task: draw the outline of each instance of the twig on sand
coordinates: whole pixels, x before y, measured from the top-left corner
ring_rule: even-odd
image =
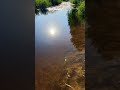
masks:
[[[76,90],[70,85],[65,83],[65,85],[69,87],[73,90]]]

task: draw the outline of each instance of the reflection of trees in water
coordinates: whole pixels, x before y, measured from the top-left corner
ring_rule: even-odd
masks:
[[[84,45],[85,47],[85,26],[83,21],[80,21],[79,16],[77,16],[77,11],[78,10],[74,9],[72,10],[68,13],[68,20],[70,27],[71,38],[71,42],[72,42],[74,46],[77,50],[73,51],[74,52],[69,52],[67,56],[66,54],[65,70],[65,74],[63,75],[64,81],[65,82],[75,90],[85,90],[85,78],[84,76],[85,72],[84,74],[85,67],[84,69],[85,63],[84,64],[85,58],[85,52],[83,51],[81,51],[85,49]],[[71,90],[71,88],[70,88],[66,90]]]
[[[40,9],[42,8],[38,9],[36,7],[35,12],[35,14],[38,15],[40,13],[45,15],[48,14],[48,10],[46,9]]]
[[[78,25],[71,27],[71,31],[70,32],[72,37],[71,40],[72,41],[74,46],[79,50],[81,51],[82,50],[86,47],[84,47],[85,45],[85,38],[84,25]]]
[[[70,27],[70,32],[72,37],[71,40],[72,41],[74,46],[79,50],[85,49],[84,48],[85,44],[85,26],[83,22],[84,21],[80,21],[79,16],[78,17],[76,13],[78,12],[74,9],[68,13],[68,20]]]
[[[80,24],[77,14],[77,11],[78,10],[74,9],[69,12],[68,13],[68,21],[70,26],[72,26]]]
[[[94,1],[89,3],[92,3],[87,5],[91,5],[88,7],[88,23],[90,26],[91,27],[87,29],[87,37],[86,42],[89,38],[90,39],[92,40],[92,44],[102,56],[105,59],[100,59],[97,55],[95,56],[91,50],[90,53],[86,53],[87,57],[88,56],[92,53],[91,58],[89,58],[86,60],[87,65],[92,67],[86,67],[86,77],[87,83],[86,87],[91,90],[119,90],[120,88],[120,82],[119,84],[120,78],[119,72],[120,68],[120,30],[120,24],[119,26],[120,21],[119,19],[120,13],[119,11],[120,9],[118,5],[119,5],[117,1],[115,2],[112,0],[107,1],[107,0],[103,2],[103,0],[100,0],[98,4],[98,0],[92,0]],[[98,65],[90,65],[91,61],[91,59],[93,63],[96,61],[99,63],[96,64]],[[89,50],[90,47],[86,47],[86,50],[90,51]],[[102,62],[99,62],[97,61],[99,60]],[[92,80],[92,84],[91,82]]]

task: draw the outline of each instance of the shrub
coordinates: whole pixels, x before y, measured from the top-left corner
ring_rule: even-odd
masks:
[[[70,0],[71,3],[78,5],[79,4],[81,0]]]
[[[35,6],[38,8],[45,8],[51,5],[52,4],[48,1],[50,0],[35,0]]]
[[[85,18],[85,0],[82,0],[75,8],[68,13],[69,23],[69,24],[74,26],[75,25],[79,24],[83,22]]]
[[[77,8],[78,13],[77,11],[77,13],[80,18],[81,19],[85,18],[85,1],[82,1]]]

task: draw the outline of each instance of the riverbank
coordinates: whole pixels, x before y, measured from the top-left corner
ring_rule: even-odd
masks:
[[[80,51],[76,51],[72,52],[68,53],[68,54],[65,58],[65,65],[64,72],[66,72],[66,73],[63,77],[64,81],[63,79],[64,82],[62,83],[65,83],[66,87],[68,87],[68,90],[72,90],[70,89],[77,90],[85,90],[85,52],[84,51],[78,52]]]

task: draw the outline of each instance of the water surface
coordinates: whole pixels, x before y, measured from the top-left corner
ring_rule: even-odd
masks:
[[[71,39],[70,28],[68,22],[68,10],[62,10],[52,13],[48,13],[47,15],[41,14],[35,16],[35,45],[36,61],[36,81],[38,85],[40,90],[41,90],[48,86],[49,89],[51,85],[49,84],[53,82],[51,80],[49,83],[50,78],[49,77],[48,82],[45,80],[47,76],[47,74],[43,74],[45,75],[41,77],[42,72],[43,73],[47,73],[51,74],[48,76],[53,77],[51,76],[55,74],[56,76],[59,75],[62,70],[62,67],[64,63],[65,57],[66,54],[71,51],[75,49],[72,44]],[[43,81],[41,80],[44,79]],[[53,87],[55,87],[54,85]],[[48,88],[47,90],[49,90]],[[53,81],[54,83],[54,80]]]
[[[84,25],[80,20],[80,16],[77,16],[77,9],[73,9],[71,3],[67,2],[55,7],[52,8],[54,8],[53,10],[50,6],[50,11],[43,13],[45,14],[39,13],[40,14],[35,16],[35,54],[36,59],[35,64],[36,62],[35,68],[36,66],[35,73],[35,78],[36,90],[71,90],[71,87],[75,89],[76,90],[85,90],[85,75],[84,77],[85,70],[84,66],[85,58],[85,47],[84,49],[85,41],[85,34]],[[57,7],[59,7],[59,10],[56,11]]]

